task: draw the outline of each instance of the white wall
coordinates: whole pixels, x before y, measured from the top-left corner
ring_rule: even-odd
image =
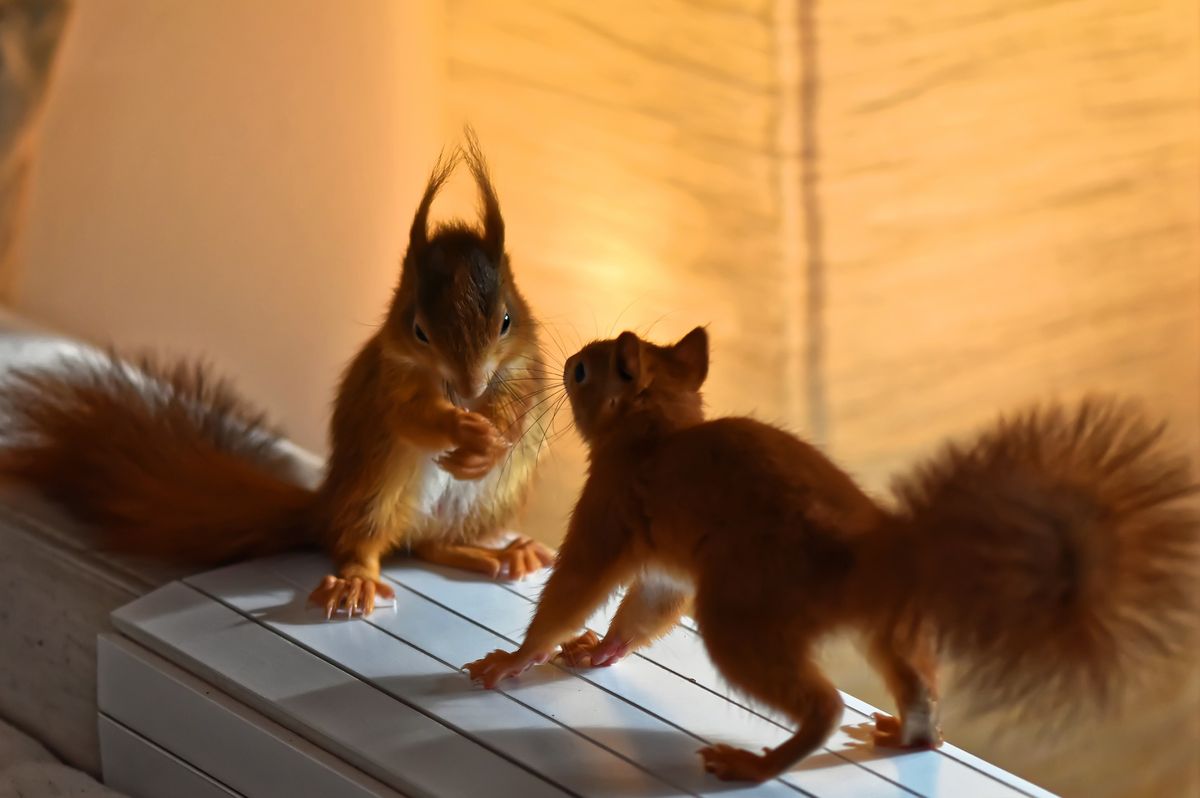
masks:
[[[325,416],[337,372],[382,312],[397,272],[411,213],[442,139],[437,4],[420,2],[328,3],[317,0],[108,0],[77,4],[45,115],[15,297],[19,311],[90,340],[208,355],[270,409],[304,445],[323,448]]]

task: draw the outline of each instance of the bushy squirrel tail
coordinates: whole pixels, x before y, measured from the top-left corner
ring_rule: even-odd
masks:
[[[1136,406],[1107,398],[1091,398],[1074,407],[1047,406],[1001,420],[969,442],[951,445],[893,483],[899,507],[881,536],[876,565],[903,574],[881,583],[892,588],[879,597],[897,635],[932,629],[943,655],[962,666],[956,683],[987,707],[1036,708],[1029,699],[1057,700],[1056,706],[1100,707],[1159,661],[1182,657],[1194,643],[1200,614],[1200,516],[1196,504],[1197,485],[1187,458],[1170,454],[1162,442],[1164,426],[1150,423]]]
[[[0,477],[29,485],[95,530],[103,548],[201,567],[296,548],[310,541],[314,492],[286,479],[287,457],[279,451],[280,435],[223,380],[215,377],[204,363],[183,361],[166,364],[145,357],[133,365],[112,355],[65,360],[56,366],[17,370],[7,375],[0,389]]]

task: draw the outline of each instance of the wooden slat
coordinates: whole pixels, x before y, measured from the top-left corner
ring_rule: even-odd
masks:
[[[695,656],[697,649],[696,641],[680,630],[669,635],[655,647],[642,653],[645,657],[685,675],[700,684],[718,691],[724,689],[724,681],[715,670],[708,658]],[[1053,795],[1044,789],[954,745],[946,743],[940,748],[939,752],[1033,796],[1045,797]],[[531,602],[536,603],[550,573],[550,569],[544,569],[515,582],[504,582],[499,585]],[[842,690],[841,696],[848,709],[852,712],[843,723],[849,725],[867,722],[878,708]],[[606,629],[619,602],[615,597],[588,622],[600,634]],[[691,633],[698,633],[694,619],[684,615],[679,625]]]
[[[0,646],[0,715],[38,737],[68,764],[96,775],[100,769],[94,720],[96,712],[94,642],[97,631],[107,628],[109,613],[136,597],[137,591],[119,571],[106,567],[97,557],[47,532],[40,520],[25,512],[31,501],[10,487],[0,489],[0,625],[4,630],[4,641]]]
[[[131,641],[115,635],[101,635],[98,640],[98,702],[101,713],[149,738],[166,750],[248,798],[286,795],[290,798],[326,798],[334,795],[347,798],[396,798],[400,794],[352,769],[344,762]],[[245,762],[253,762],[255,767],[244,767]],[[179,724],[180,716],[189,720]]]
[[[719,739],[749,746],[777,743],[787,736],[789,725],[776,723],[727,703],[728,688],[713,669],[694,634],[680,629],[640,657],[626,661],[621,668],[586,672],[586,681],[644,708],[705,740]],[[844,789],[855,795],[868,788],[867,769],[881,777],[874,788],[888,789],[884,779],[910,779],[903,786],[928,794],[968,787],[975,793],[1012,795],[1014,791],[987,778],[946,752],[918,752],[877,759],[870,749],[859,747],[841,730],[830,742],[837,753],[826,752],[824,765],[843,765],[798,771],[800,788],[819,793],[823,789]],[[405,563],[391,566],[386,575],[403,585],[446,606],[506,639],[508,647],[519,641],[532,610],[529,599],[495,584],[421,565]],[[314,558],[299,556],[266,561],[301,588],[319,577],[323,565]],[[477,657],[497,644],[485,637],[473,649],[461,630],[435,638],[448,660],[455,651],[464,662]],[[371,622],[389,628],[398,625],[397,634],[406,638],[413,632],[394,621],[390,613],[381,613]],[[861,724],[870,716],[848,708],[844,723]],[[1038,796],[1047,794],[1011,776],[1011,784]],[[516,683],[506,689],[521,695],[525,685]],[[601,632],[611,607],[596,620]],[[529,580],[520,589],[535,588],[536,580]],[[829,785],[814,778],[831,775]],[[852,768],[848,762],[861,762],[862,768]],[[398,606],[407,606],[403,594]],[[940,757],[951,759],[942,765]],[[694,756],[686,757],[695,766]]]
[[[690,794],[796,796],[797,786],[773,782],[757,787],[719,784],[702,773],[695,753],[703,738],[669,723],[642,708],[637,703],[587,683],[565,678],[556,669],[541,669],[520,682],[506,685],[498,692],[564,725],[562,733],[581,735],[656,774],[659,778]],[[430,652],[455,667],[494,648],[510,645],[509,640],[408,590],[401,590],[396,612],[378,612],[369,623]],[[303,585],[320,572],[320,564],[306,558],[270,562],[266,565],[298,588],[298,595],[303,595]],[[480,693],[460,674],[456,674],[458,689],[476,701]]]
[[[246,563],[189,578],[189,585],[251,617],[272,631],[329,660],[381,691],[381,702],[387,695],[432,717],[533,770],[574,794],[602,796],[662,796],[685,794],[560,724],[549,714],[540,714],[500,693],[479,694],[458,671],[458,665],[430,651],[438,640],[453,640],[459,632],[454,617],[444,609],[425,603],[433,612],[417,618],[413,602],[402,604],[394,613],[381,609],[379,617],[407,617],[418,627],[414,636],[399,638],[371,624],[326,622],[321,611],[303,606],[306,591],[259,563]],[[573,697],[558,691],[561,699],[569,704]],[[596,718],[603,721],[598,707],[592,707]],[[463,760],[458,766],[467,768],[472,763]]]
[[[704,774],[694,751],[702,742],[721,741],[745,746],[776,745],[790,734],[789,724],[729,701],[728,688],[707,659],[696,633],[681,627],[658,644],[612,668],[576,672],[556,667],[539,668],[497,691],[479,691],[456,669],[494,647],[511,647],[521,636],[531,614],[538,579],[511,588],[407,561],[391,565],[385,573],[401,590],[395,608],[379,610],[368,622],[326,621],[319,610],[305,606],[306,593],[324,572],[326,563],[313,555],[292,555],[236,565],[171,585],[117,613],[115,620],[123,631],[389,784],[417,795],[452,789],[436,780],[458,778],[447,767],[501,755],[500,764],[519,762],[527,776],[577,795],[724,795],[899,796],[903,795],[1046,796],[1050,794],[950,747],[938,752],[882,753],[855,741],[843,727],[825,749],[779,780],[760,786],[726,785]],[[426,771],[413,774],[413,755],[394,750],[398,738],[410,743],[422,721],[473,747],[448,757],[452,739],[422,749]],[[846,725],[865,723],[872,708],[847,696]],[[377,733],[369,739],[346,729],[348,716]],[[602,631],[612,606],[594,620]],[[333,693],[351,700],[329,700]]]
[[[110,718],[100,714],[98,721],[100,751],[106,786],[132,798],[214,798],[239,798],[240,794],[219,783],[175,756]]]
[[[378,690],[184,584],[173,583],[114,612],[113,623],[123,633],[169,659],[403,793],[415,796],[498,793],[538,796],[563,795],[563,791],[422,713],[388,698]],[[290,592],[270,593],[280,607],[290,604],[294,598]]]
[[[679,629],[617,668],[580,672],[581,677],[631,698],[666,718],[691,716],[711,695],[724,701],[729,689],[715,670],[694,633],[686,629]],[[936,751],[910,752],[882,756],[857,744],[842,728],[830,740],[826,750],[923,795],[1050,795],[1045,791],[1008,773],[999,781],[996,769],[986,773],[971,766],[971,756],[960,756],[952,745]],[[516,643],[520,641],[532,609],[528,598],[507,590],[508,596],[497,595],[492,584],[463,577],[441,569],[401,562],[387,568],[388,578],[472,618]],[[772,744],[789,724],[756,716],[762,723],[746,729],[756,735],[773,734],[773,739],[758,739],[758,745]],[[858,703],[847,708],[842,725],[851,726],[866,722],[872,709]],[[615,607],[611,604],[591,622],[602,633]],[[643,697],[639,692],[645,679],[659,690]],[[675,682],[659,683],[658,672],[676,674]],[[676,691],[668,701],[663,684],[671,684]],[[739,743],[748,746],[756,740],[752,735]],[[687,729],[690,722],[704,723],[703,718],[679,723]],[[732,727],[724,721],[717,727],[724,732]]]

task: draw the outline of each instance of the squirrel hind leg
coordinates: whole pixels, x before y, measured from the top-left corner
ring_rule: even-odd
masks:
[[[797,732],[780,746],[758,753],[719,744],[700,749],[705,769],[723,780],[763,781],[778,776],[820,747],[834,730],[844,711],[842,699],[836,688],[819,669],[804,644],[792,645],[796,638],[792,630],[782,628],[766,635],[760,626],[753,634],[742,628],[729,628],[728,623],[707,624],[702,605],[697,608],[697,621],[711,657],[718,669],[733,686],[752,698],[785,714],[798,725]],[[772,642],[779,648],[767,648]]]
[[[938,696],[936,678],[936,653],[932,636],[918,633],[912,640],[900,640],[890,635],[879,635],[870,642],[869,655],[871,662],[883,679],[899,710],[899,719],[876,712],[873,740],[877,746],[904,748],[937,747],[942,741],[938,712]]]
[[[530,538],[518,537],[500,548],[432,541],[412,547],[414,555],[427,562],[483,574],[492,578],[516,581],[552,564],[554,560],[554,553],[548,547]]]

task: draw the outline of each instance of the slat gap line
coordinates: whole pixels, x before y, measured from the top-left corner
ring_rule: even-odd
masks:
[[[625,755],[565,724],[550,715],[526,703],[502,689],[495,690],[512,702],[551,722],[556,726],[569,732],[622,760],[638,770],[647,774],[653,778],[687,794],[700,798],[698,794],[685,787],[676,784]],[[462,672],[462,666],[451,663],[387,629],[377,624],[368,616],[364,620],[375,629],[423,654],[456,672]],[[282,580],[299,589],[304,588],[298,581],[272,568],[268,569]],[[413,591],[412,592],[460,618],[464,616]],[[369,683],[388,694],[392,694],[349,669],[342,668],[361,680]],[[476,626],[509,642],[510,639],[476,623]],[[701,739],[693,735],[689,735],[696,739]]]
[[[641,658],[657,667],[694,684],[698,687],[731,703],[785,731],[791,731],[791,727],[785,725],[756,709],[696,681],[643,653],[634,651],[633,655]],[[1040,798],[1039,794],[1031,792],[1019,786],[998,778],[993,774],[968,761],[959,758],[942,748],[936,748],[936,753],[1011,789],[1016,792],[1029,798]],[[825,747],[824,750],[881,778],[914,795],[921,795],[910,788],[872,770],[864,764],[846,758],[843,754]],[[504,589],[532,604],[537,605],[535,601],[519,591],[504,583],[497,583]],[[677,626],[693,636],[701,637],[699,631],[679,622]],[[869,716],[857,709],[846,705],[846,709],[868,720]],[[415,593],[418,592],[400,583],[396,583]]]
[[[1004,780],[998,779],[991,773],[955,756],[939,747],[935,750],[938,755],[945,757],[959,764],[1009,788],[1029,798],[1038,798],[1038,796]],[[731,701],[751,713],[785,730],[791,730],[789,727],[753,708],[736,701]],[[685,679],[689,678],[652,659],[645,655],[634,652],[639,656],[658,667]],[[874,774],[895,784],[905,790],[915,795],[921,795],[911,789],[871,770],[861,763],[853,763],[868,770]],[[722,694],[698,682],[693,682],[699,687],[717,695],[724,697]],[[857,709],[845,705],[846,709],[867,718],[869,717]],[[685,629],[688,633],[700,637],[699,633],[680,624],[680,628]],[[836,752],[830,752],[842,756]]]
[[[632,654],[656,667],[740,708],[757,717],[785,731],[791,732],[793,729],[758,711],[672,669],[640,652]],[[583,674],[552,662],[548,663],[573,676],[594,685],[600,689],[611,694],[672,726],[678,728],[698,740],[707,743],[711,742],[683,728],[614,692],[594,682]],[[928,798],[911,788],[869,768],[864,764],[849,758],[844,754],[823,745],[822,750],[840,759],[844,762],[865,771],[875,777],[888,782],[907,793],[922,798]],[[406,590],[444,607],[448,611],[458,615],[510,642],[518,647],[520,643],[497,630],[493,630],[411,587],[385,574],[385,578]],[[537,604],[533,600],[501,582],[500,586],[530,603]],[[794,784],[782,782],[792,788],[808,794]],[[846,706],[849,711],[862,715],[858,710]],[[691,633],[699,636],[697,632],[680,625]]]
[[[234,612],[268,632],[275,635],[302,650],[333,666],[344,673],[374,689],[390,699],[395,700],[425,717],[467,739],[484,749],[575,798],[587,798],[572,790],[507,754],[453,724],[422,708],[413,704],[401,697],[388,692],[369,680],[363,679],[339,662],[323,655],[309,646],[262,623],[259,619],[199,586],[184,580],[189,587]]]
[[[589,679],[583,675],[552,661],[544,664],[557,668],[569,676],[583,681],[675,729],[702,743],[712,742],[614,691]],[[519,642],[497,630],[491,628],[420,591],[385,575],[388,580],[404,590],[422,598],[471,623],[476,626],[497,636],[515,646],[519,646]],[[810,798],[818,797],[794,784],[780,780],[786,787]],[[891,780],[865,768],[871,775],[894,784]],[[914,795],[921,795],[902,785],[895,784],[904,791]],[[861,767],[858,763],[846,759],[847,763]],[[835,752],[829,751],[840,758],[845,758]]]
[[[97,710],[97,714],[114,725],[124,730],[149,746],[169,756],[190,768],[195,772],[204,776],[234,796],[245,798],[244,793],[240,792],[212,774],[199,768],[180,755],[153,740],[147,738],[139,732],[106,712],[102,710]]]

